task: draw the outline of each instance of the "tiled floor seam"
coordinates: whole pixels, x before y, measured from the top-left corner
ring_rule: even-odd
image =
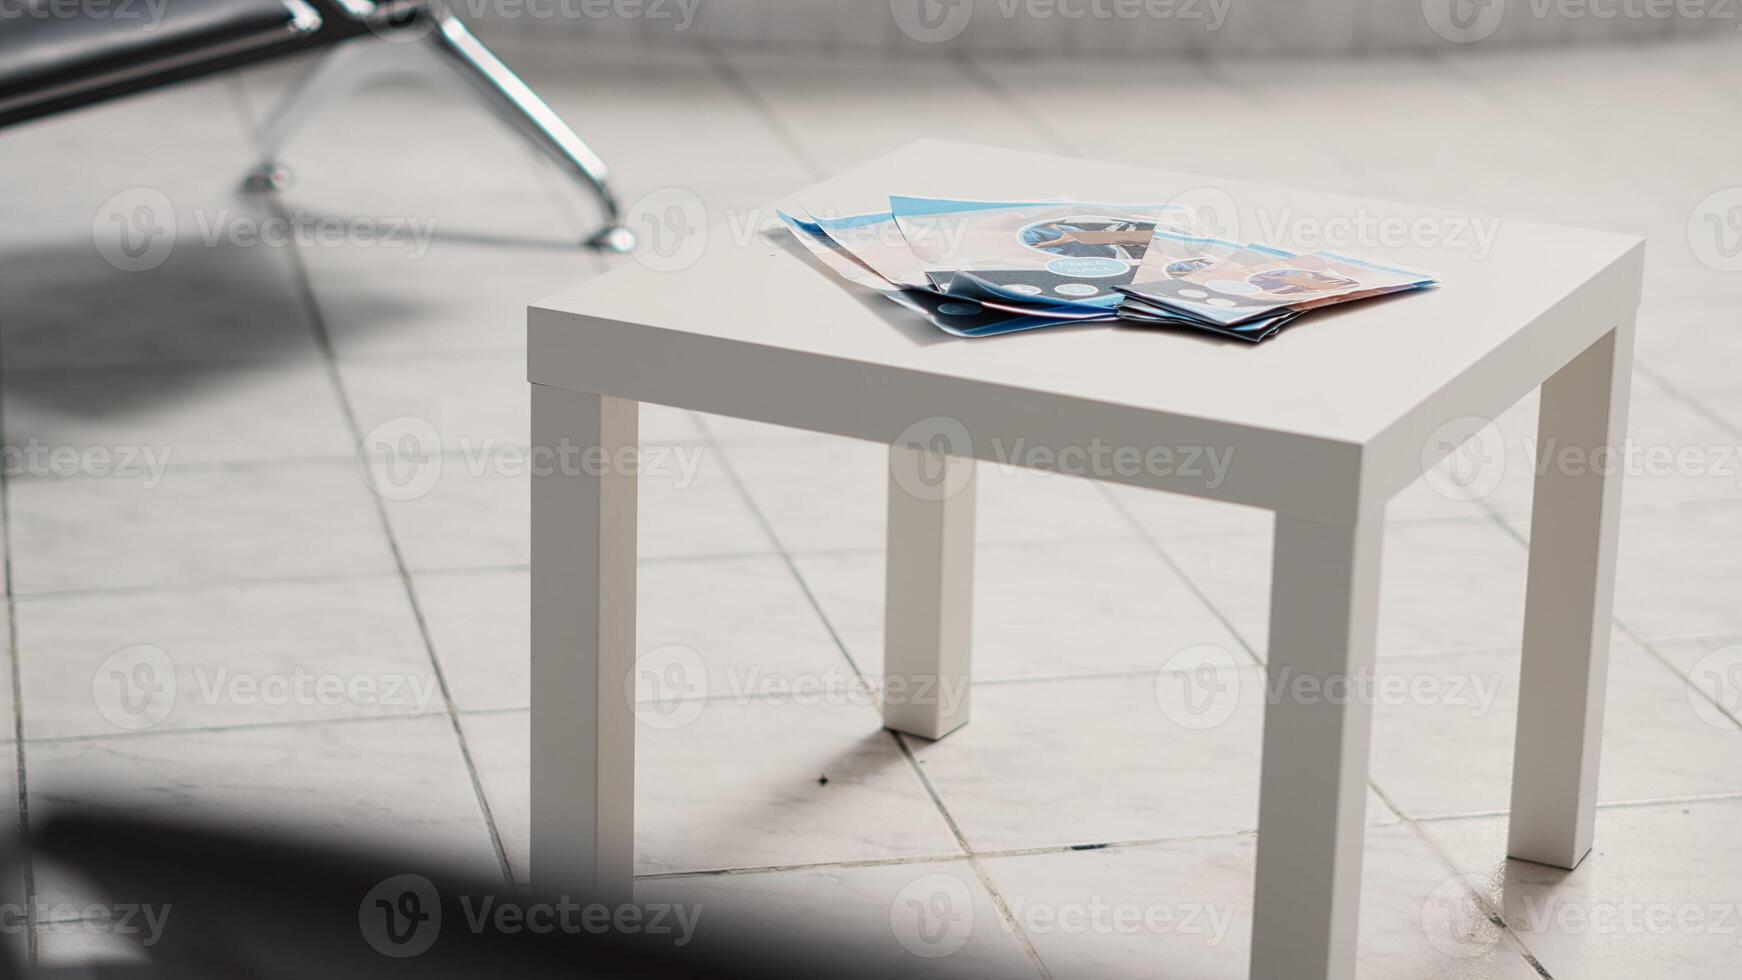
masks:
[[[192,462],[166,462],[163,467],[164,474],[195,475],[267,471],[314,465],[358,464],[361,454],[357,452],[347,452],[249,459],[211,460]],[[17,474],[12,479],[33,482],[74,481],[87,482],[107,481],[124,482],[136,480],[134,476],[120,476]],[[461,448],[443,450],[428,457],[445,463],[468,461],[475,457],[475,451]],[[643,448],[660,447],[696,447],[704,442],[699,438],[671,439],[643,443]],[[530,441],[503,440],[491,443],[492,448],[508,450],[530,450]],[[390,455],[384,452],[371,452],[365,455],[373,461]]]
[[[1256,837],[1255,830],[1213,832],[1154,838],[983,850],[956,853],[816,862],[782,865],[751,866],[637,874],[637,881],[721,877],[862,868],[912,866],[956,863],[971,859],[978,861],[1053,855],[1094,851],[1115,851],[1138,848],[1177,846],[1205,842],[1233,840]],[[1396,826],[1402,823],[1402,819],[1394,823],[1367,826],[1372,827]]]
[[[1030,847],[964,850],[960,853],[847,860],[657,873],[636,875],[637,879],[676,878],[803,871],[842,868],[892,866],[959,862],[969,857],[981,860],[990,860],[1081,852],[1175,845],[1250,837],[1256,835],[1253,829],[1185,834],[1164,837],[1030,846]],[[967,848],[965,840],[958,837],[958,846]]]
[[[454,718],[459,714],[472,715],[486,713],[478,711],[455,712],[450,706],[418,713],[353,715],[320,718],[306,718],[205,726],[173,727],[161,726],[132,731],[36,736],[28,736],[23,740],[31,748],[52,745],[86,743],[104,743],[194,734],[219,734],[231,732],[251,732],[358,724],[415,722],[433,718]]]
[[[24,741],[24,713],[20,642],[14,588],[10,515],[10,479],[6,474],[7,467],[0,467],[0,582],[4,583],[7,643],[8,647],[7,668],[11,678],[13,719],[13,764],[16,783],[18,840],[22,842],[19,864],[26,919],[26,940],[25,963],[35,965],[37,956],[34,860],[29,846],[30,830],[26,755]],[[0,435],[5,432],[4,408],[0,404]],[[0,365],[4,365],[4,347],[0,343]]]
[[[1660,650],[1655,642],[1647,639],[1616,617],[1614,624],[1626,637],[1644,650],[1650,656],[1674,674],[1689,688],[1738,727],[1742,729],[1742,718],[1732,706],[1727,705],[1699,684],[1682,668]]]
[[[1515,103],[1508,101],[1482,72],[1471,70],[1465,61],[1443,50],[1429,55],[1449,73],[1464,80],[1468,86],[1486,96],[1489,105],[1496,111],[1512,114],[1515,119],[1535,125],[1536,130],[1568,150],[1565,158],[1582,160],[1619,186],[1626,187],[1670,212],[1679,214],[1685,210],[1688,202],[1671,200],[1668,194],[1653,186],[1633,180],[1631,176],[1603,163],[1603,153],[1583,144],[1560,127],[1560,119],[1519,109]],[[1720,299],[1732,294],[1732,289],[1711,294],[1686,297]]]
[[[1018,938],[1027,959],[1041,980],[1051,980],[1051,973],[992,881],[978,861],[970,852],[965,837],[902,736],[894,732],[885,730],[886,736],[893,740],[931,800],[938,814],[953,835],[974,873],[991,897],[1006,928]],[[762,509],[753,498],[730,459],[730,454],[723,450],[707,428],[703,426],[711,447],[731,483],[781,557],[790,574],[850,669],[865,684],[874,683],[856,663],[834,624],[828,616]]]
[[[888,736],[893,738],[963,851],[966,859],[993,900],[1006,929],[1018,939],[1029,961],[1043,980],[1051,980],[1051,972],[1040,956],[1032,941],[1010,910],[1007,903],[971,849],[964,834],[902,736],[892,732]],[[871,682],[853,659],[845,644],[763,511],[753,498],[731,461],[730,456],[712,436],[711,431],[703,427],[709,436],[709,444],[720,460],[723,469],[741,497],[776,548],[813,609],[851,669],[865,682]]]
[[[1056,130],[1035,112],[1025,100],[1021,99],[982,66],[971,52],[965,52],[953,62],[958,65],[963,75],[980,88],[982,92],[1012,111],[1017,117],[1023,119],[1044,144],[1055,150],[1073,155],[1079,152],[1064,135]]]
[[[130,378],[146,374],[168,374],[206,372],[216,368],[244,369],[283,366],[312,366],[315,360],[312,354],[300,360],[290,359],[281,351],[273,351],[266,355],[256,357],[228,356],[206,360],[163,360],[140,363],[97,364],[86,366],[43,365],[23,367],[0,367],[0,379],[26,381],[79,380],[97,380],[110,377]]]
[[[1742,440],[1742,428],[1730,419],[1712,410],[1699,395],[1685,391],[1667,378],[1643,364],[1636,364],[1637,369],[1646,375],[1674,398],[1717,426],[1736,439]],[[1707,392],[1707,394],[1718,394],[1723,392]]]
[[[1723,704],[1702,688],[1681,668],[1659,650],[1654,642],[1632,627],[1617,614],[1611,613],[1612,627],[1622,633],[1624,637],[1642,649],[1650,656],[1675,675],[1686,686],[1695,692],[1738,726],[1742,728],[1742,718],[1729,707]],[[1494,519],[1504,532],[1528,551],[1530,542],[1513,524],[1496,514]]]
[[[446,714],[486,827],[504,883],[514,882],[514,874],[484,784],[444,670],[411,574],[382,500],[377,495],[373,503],[408,601],[444,703]],[[340,363],[317,300],[308,267],[299,249],[293,249],[289,263],[300,301],[321,352],[334,393],[351,434],[361,445],[362,433],[340,369]],[[260,139],[260,120],[255,118],[239,75],[231,75],[230,90],[244,130],[254,144]],[[284,219],[284,203],[274,196],[268,205]]]
[[[1236,640],[1255,666],[1264,666],[1264,660],[1257,655],[1251,640],[1245,636],[1231,618],[1224,613],[1204,590],[1197,584],[1157,538],[1130,511],[1118,497],[1102,484],[1097,481],[1096,488],[1150,548]]]
[[[816,159],[774,107],[737,68],[717,45],[706,43],[702,46],[711,68],[723,83],[760,119],[770,135],[783,145],[812,180],[821,180],[829,176],[828,169]]]
[[[966,857],[977,878],[991,897],[1006,930],[1018,940],[1028,960],[1043,980],[1052,980],[1052,973],[1019,920],[1012,912],[1007,901],[983,866],[962,829],[945,804],[940,794],[908,744],[907,736],[894,732],[889,732],[915,775],[919,780]]]
[[[754,498],[732,461],[729,454],[712,436],[711,432],[704,428],[705,444],[720,463],[721,469],[777,554],[813,612],[823,627],[850,670],[864,683],[871,684],[876,682],[857,663],[835,625],[829,617],[764,511]]]
[[[1430,852],[1449,877],[1458,880],[1466,895],[1476,901],[1491,924],[1497,928],[1509,947],[1522,958],[1545,980],[1554,980],[1547,968],[1508,924],[1501,910],[1495,909],[1487,896],[1477,891],[1467,880],[1467,876],[1431,836],[1422,829],[1416,821],[1405,817],[1403,824]]]
[[[114,596],[165,595],[187,594],[226,588],[261,588],[332,583],[337,584],[363,582],[394,577],[397,573],[390,570],[344,574],[327,573],[247,578],[195,579],[160,585],[129,585],[19,592],[16,598],[27,602]]]
[[[1656,807],[1677,807],[1701,803],[1720,803],[1742,800],[1742,792],[1720,792],[1708,794],[1628,800],[1598,801],[1595,806],[1598,811],[1615,810],[1649,809]],[[1415,815],[1405,816],[1411,822],[1423,824],[1480,819],[1504,818],[1510,814],[1507,808]]]
[[[450,682],[446,676],[402,549],[393,532],[384,502],[378,495],[370,494],[379,525],[390,550],[445,706],[448,720],[461,754],[466,771],[504,881],[512,882],[513,875],[504,844],[471,747],[459,718]],[[362,437],[355,408],[350,399],[334,352],[334,347],[315,296],[310,271],[299,248],[290,251],[291,274],[308,322],[323,356],[334,393],[353,438],[360,442]],[[270,208],[283,220],[287,220],[282,201],[275,197],[270,200]]]

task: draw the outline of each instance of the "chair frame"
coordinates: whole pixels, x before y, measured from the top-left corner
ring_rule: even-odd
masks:
[[[625,253],[634,249],[635,236],[623,223],[622,209],[611,185],[609,167],[567,123],[440,2],[377,5],[359,0],[348,0],[343,8],[370,28],[334,44],[296,84],[267,119],[261,136],[261,157],[243,181],[246,189],[262,193],[284,188],[291,174],[282,157],[289,139],[323,107],[369,85],[391,78],[412,78],[460,88],[484,103],[493,115],[530,142],[597,200],[603,212],[602,224],[583,244],[605,252]]]

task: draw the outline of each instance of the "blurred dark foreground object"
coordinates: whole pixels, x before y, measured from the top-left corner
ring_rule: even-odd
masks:
[[[414,977],[426,980],[469,978],[675,978],[871,978],[838,958],[808,961],[785,954],[792,944],[778,935],[709,935],[705,943],[689,942],[709,925],[699,906],[604,906],[581,897],[546,896],[385,856],[265,840],[229,831],[103,815],[58,816],[31,838],[34,857],[58,863],[98,886],[120,932],[144,946],[150,963],[112,963],[90,968],[29,968],[15,959],[4,964],[5,977],[175,978],[179,980],[336,980]]]

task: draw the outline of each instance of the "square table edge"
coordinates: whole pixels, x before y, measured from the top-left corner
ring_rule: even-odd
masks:
[[[842,358],[619,321],[536,305],[528,306],[528,383],[733,417],[896,446],[912,426],[941,417],[962,422],[973,436],[971,450],[960,454],[993,463],[1068,474],[1238,504],[1329,522],[1352,523],[1359,517],[1363,446],[1357,443],[1060,394],[1015,389],[997,382],[956,378],[907,368],[875,366],[877,384],[865,387],[853,374],[868,365]],[[1014,461],[1001,451],[1020,444],[1030,450],[1077,447],[1096,438],[1110,446],[1177,450],[1175,459],[1206,459],[1205,453],[1224,452],[1229,466],[1219,475],[1200,466],[1193,475],[1145,472],[1078,472],[1027,460]],[[687,384],[701,374],[730,375],[734,366],[750,369],[785,361],[774,377],[802,368],[814,379],[804,387],[831,393],[830,411],[805,417],[781,404],[793,386]],[[687,355],[639,359],[612,349],[633,332],[638,349],[660,344],[683,345]],[[1092,434],[1069,433],[1055,421],[1065,411],[1098,419]],[[687,378],[667,368],[679,360],[693,365]]]

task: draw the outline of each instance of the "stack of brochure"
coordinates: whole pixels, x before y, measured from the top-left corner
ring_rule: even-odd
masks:
[[[1299,255],[1262,245],[1243,245],[1191,234],[1185,211],[1171,204],[1106,204],[1071,201],[989,202],[891,196],[889,211],[847,217],[779,216],[802,244],[844,279],[877,291],[956,337],[981,337],[1060,325],[1110,321],[1200,329],[1253,342],[1267,338],[1309,309],[1436,284],[1433,277],[1325,252]]]

